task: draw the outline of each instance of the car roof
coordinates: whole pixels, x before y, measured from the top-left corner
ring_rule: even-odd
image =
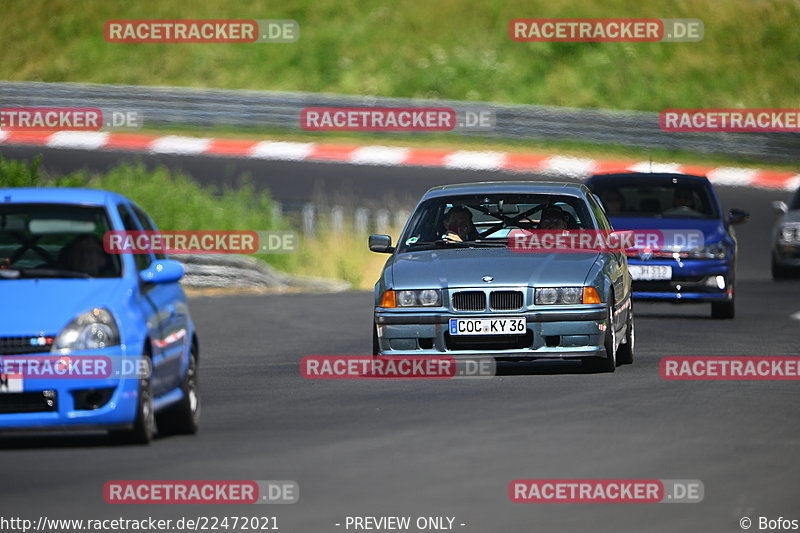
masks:
[[[490,181],[445,185],[432,188],[425,193],[422,200],[450,196],[478,194],[496,194],[500,193],[513,194],[562,194],[572,196],[583,196],[591,194],[584,184],[576,182],[517,181]]]
[[[585,183],[591,188],[591,185],[595,184],[611,182],[623,182],[627,181],[632,182],[649,180],[660,181],[674,179],[679,179],[684,182],[706,183],[710,183],[707,177],[697,175],[678,173],[657,173],[635,172],[623,172],[619,173],[610,173],[596,174],[590,177]]]
[[[0,204],[7,203],[49,203],[102,206],[123,201],[128,202],[125,197],[117,193],[96,189],[47,187],[39,188],[0,188]]]

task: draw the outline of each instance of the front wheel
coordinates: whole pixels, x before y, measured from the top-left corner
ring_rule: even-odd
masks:
[[[379,355],[380,349],[380,345],[378,336],[377,331],[377,325],[373,323],[373,354],[371,355],[375,356]]]
[[[616,356],[618,364],[632,364],[634,359],[635,338],[633,304],[630,300],[627,322],[626,333],[623,342],[618,348]]]
[[[787,279],[792,277],[794,273],[791,269],[781,265],[777,263],[773,256],[771,264],[771,272],[772,278],[776,280],[783,279]]]
[[[158,425],[162,434],[193,434],[198,431],[201,406],[198,383],[198,349],[196,344],[192,343],[190,354],[189,363],[181,388],[183,395],[179,402],[165,410],[158,418]]]
[[[713,319],[733,319],[735,316],[735,299],[733,296],[730,301],[716,302],[712,302],[711,307],[711,314]]]
[[[153,403],[153,395],[150,377],[151,375],[152,363],[147,353],[145,356],[148,364],[148,368],[145,375],[139,379],[139,386],[137,396],[137,403],[136,416],[133,428],[129,430],[113,430],[108,433],[111,439],[118,443],[125,444],[149,444],[152,440],[157,432],[157,428]]]
[[[603,372],[615,372],[617,364],[616,332],[613,321],[613,304],[608,307],[608,316],[604,342],[606,357],[595,357],[587,358],[582,360],[583,364],[588,367],[589,370]]]

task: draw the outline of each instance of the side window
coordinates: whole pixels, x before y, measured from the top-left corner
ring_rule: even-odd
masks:
[[[142,228],[136,223],[136,219],[127,208],[125,205],[121,204],[118,207],[118,211],[123,223],[124,231],[142,231]],[[137,270],[140,271],[148,268],[153,260],[152,254],[133,254]]]
[[[142,227],[146,231],[157,231],[157,229],[150,218],[140,207],[135,204],[129,204]],[[166,255],[162,253],[156,253],[155,255],[156,259],[165,259]]]
[[[598,229],[603,230],[613,230],[611,225],[607,218],[604,210],[600,204],[592,196],[588,198],[588,202],[593,212],[594,216],[597,221],[598,225]]]

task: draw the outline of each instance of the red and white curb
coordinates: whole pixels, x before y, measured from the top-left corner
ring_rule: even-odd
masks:
[[[56,148],[95,150],[117,150],[156,154],[207,155],[272,160],[334,162],[361,165],[438,167],[454,169],[541,173],[573,178],[583,178],[595,173],[617,171],[676,172],[705,175],[715,184],[791,190],[800,187],[800,174],[788,171],[773,171],[734,167],[719,167],[641,162],[632,160],[592,159],[554,155],[514,153],[483,151],[447,150],[377,146],[364,146],[349,144],[309,143],[173,136],[159,136],[123,133],[61,131],[48,132],[0,131],[0,144],[23,145],[38,145]]]

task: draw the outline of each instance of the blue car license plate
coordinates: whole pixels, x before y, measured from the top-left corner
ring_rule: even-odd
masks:
[[[491,318],[453,318],[449,319],[449,330],[451,335],[504,335],[521,334],[525,333],[526,327],[526,319],[523,317],[493,317]]]

